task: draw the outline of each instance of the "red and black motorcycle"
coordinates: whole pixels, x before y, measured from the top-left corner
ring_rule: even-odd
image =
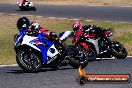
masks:
[[[36,7],[33,6],[35,5],[31,2],[17,2],[18,5],[20,10],[25,11],[36,11]]]
[[[103,29],[99,27],[93,26],[84,26],[83,29],[85,29],[79,32],[79,30],[76,35],[76,39],[77,39],[79,40],[75,43],[78,44],[82,45],[84,49],[88,51],[89,55],[92,50],[92,53],[90,54],[94,55],[94,53],[96,57],[101,58],[110,58],[114,56],[115,58],[120,59],[124,59],[126,58],[128,54],[127,50],[121,43],[116,41],[113,41],[109,38],[112,36],[112,32],[111,29]],[[93,58],[89,60],[93,60],[96,58]],[[80,36],[77,36],[78,35]]]

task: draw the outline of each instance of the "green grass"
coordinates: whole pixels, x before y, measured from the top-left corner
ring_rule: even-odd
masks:
[[[13,42],[13,38],[16,33],[19,33],[16,27],[16,23],[18,18],[23,17],[20,15],[14,16],[5,14],[4,15],[0,15],[1,20],[0,21],[0,65],[7,64],[12,64],[16,63],[15,56],[15,52],[13,48],[14,47]],[[80,21],[84,24],[94,24],[98,26],[100,26],[106,28],[114,28],[114,31],[112,39],[120,42],[124,44],[124,46],[128,49],[129,55],[132,55],[132,28],[132,24],[130,23],[122,23],[110,22],[94,21],[90,22]],[[63,31],[70,30],[72,29],[72,27],[71,25],[73,21],[71,20],[64,20],[54,19],[50,19],[43,17],[42,18],[35,16],[29,16],[28,18],[32,21],[37,21],[41,26],[46,28],[52,31],[59,33]],[[68,40],[67,43],[70,43],[70,40]]]

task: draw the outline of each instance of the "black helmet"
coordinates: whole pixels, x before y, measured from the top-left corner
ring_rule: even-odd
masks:
[[[20,32],[22,30],[20,29],[27,28],[30,24],[30,22],[28,18],[24,17],[20,18],[19,18],[17,22],[17,27]]]

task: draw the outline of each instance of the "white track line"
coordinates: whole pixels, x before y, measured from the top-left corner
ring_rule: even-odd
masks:
[[[108,60],[113,59],[117,59],[113,57],[111,58],[102,58],[104,60],[110,59]],[[132,57],[132,56],[127,56],[127,58],[130,57]],[[101,58],[96,58],[96,59],[100,59]]]
[[[19,66],[17,64],[13,64],[11,65],[0,65],[0,67],[7,67],[10,66],[8,67],[15,66]]]
[[[90,21],[94,21],[92,20],[84,20],[89,22]]]
[[[10,65],[0,65],[0,67],[7,67],[18,66],[17,64],[14,64]],[[113,57],[111,58],[102,58],[104,60],[111,60],[116,58]],[[98,61],[100,58],[96,58]],[[132,56],[126,56],[128,57],[132,57]]]
[[[111,58],[102,58],[102,60],[107,60],[108,59],[109,60],[116,59],[113,57]],[[101,58],[96,58],[97,60]]]
[[[126,56],[128,57],[132,57],[132,56]]]
[[[56,17],[54,18],[59,19],[65,20],[63,19],[69,19],[65,17],[60,18]]]
[[[74,21],[75,20],[86,21],[90,22],[91,21],[97,21],[95,20],[89,20],[85,19],[87,20],[81,19],[75,19],[65,18],[53,17],[47,17],[45,18],[54,19],[58,19],[62,20],[60,19],[65,20],[63,19],[68,20],[70,20]],[[35,16],[37,15],[27,15],[15,14],[10,14],[8,15],[12,15],[16,16],[14,15],[27,16]],[[124,23],[130,23],[128,22],[124,22],[112,21],[102,21],[105,22],[111,22]],[[45,16],[36,16],[38,17],[43,17]],[[7,14],[5,13],[0,13],[1,14]]]

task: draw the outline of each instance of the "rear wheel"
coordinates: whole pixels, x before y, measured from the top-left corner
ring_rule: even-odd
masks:
[[[36,11],[36,7],[32,7],[32,10],[35,11]]]
[[[36,53],[30,52],[30,53],[24,50],[20,51],[19,51],[16,57],[16,60],[18,64],[24,71],[29,72],[39,72],[40,68],[41,70],[42,64],[42,63],[39,57],[37,56],[39,55],[34,54]]]

